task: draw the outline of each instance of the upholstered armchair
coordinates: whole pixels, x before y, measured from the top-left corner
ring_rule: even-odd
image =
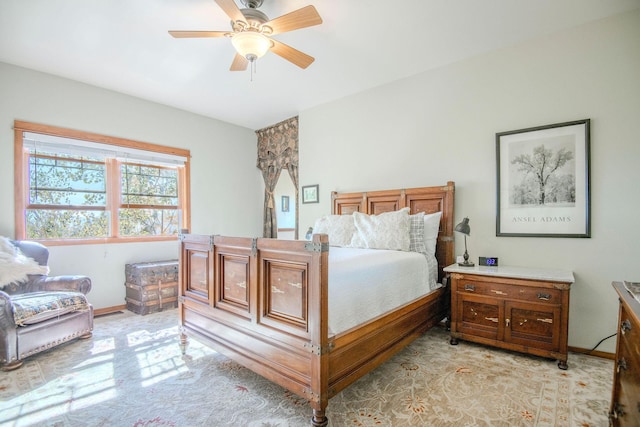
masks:
[[[28,274],[25,279],[6,284],[0,287],[0,369],[5,370],[12,370],[20,367],[24,358],[46,350],[76,338],[91,338],[93,327],[93,307],[84,296],[91,290],[91,279],[85,276],[58,276],[52,277],[45,274]],[[49,252],[46,247],[36,242],[26,241],[10,241],[13,246],[18,249],[17,254],[35,260],[43,273],[47,272]],[[6,268],[6,264],[0,264],[0,268]],[[5,247],[8,240],[4,239]]]

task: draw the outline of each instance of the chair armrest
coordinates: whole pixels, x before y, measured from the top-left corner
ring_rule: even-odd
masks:
[[[48,291],[74,291],[86,294],[90,292],[92,284],[90,278],[86,276],[76,275],[67,275],[63,276],[41,276],[37,279],[32,280],[29,286],[29,292]]]
[[[5,332],[15,328],[16,326],[14,321],[12,305],[11,304],[11,297],[6,293],[0,290],[0,331],[2,331],[0,335],[4,336]]]

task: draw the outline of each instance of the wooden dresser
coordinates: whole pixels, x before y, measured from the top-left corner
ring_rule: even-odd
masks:
[[[640,426],[640,303],[630,292],[627,287],[640,295],[640,284],[627,284],[620,282],[611,283],[618,294],[620,303],[616,351],[616,361],[614,369],[614,377],[612,399],[609,417],[612,426]]]
[[[443,270],[451,275],[451,344],[455,345],[461,339],[515,351],[557,359],[559,369],[567,369],[568,345],[569,292],[574,279],[572,271],[551,270],[504,266],[496,267],[462,267],[455,264],[447,267]]]

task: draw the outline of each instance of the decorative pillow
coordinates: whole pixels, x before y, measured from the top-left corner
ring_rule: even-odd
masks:
[[[27,275],[32,274],[48,274],[49,270],[47,266],[41,266],[34,260],[25,255],[15,246],[11,242],[7,237],[0,236],[0,289],[7,285],[17,282],[22,282],[27,280]]]
[[[404,208],[397,211],[387,212],[377,215],[368,215],[358,212],[353,213],[356,231],[350,245],[352,247],[357,247],[375,249],[384,249],[408,251],[410,246],[409,227],[409,208]]]
[[[424,222],[425,244],[428,255],[429,254],[435,255],[437,239],[439,231],[442,211],[430,214],[424,214]]]
[[[409,251],[417,252],[422,253],[426,255],[427,251],[425,243],[424,211],[417,214],[410,215],[410,229],[409,233],[410,239],[410,244]]]
[[[89,304],[84,294],[78,292],[68,291],[57,291],[55,292],[34,292],[13,296],[11,301],[16,325],[23,326],[37,323],[72,312],[89,310]]]
[[[349,245],[356,230],[354,223],[354,219],[352,215],[330,215],[328,216],[324,216],[316,220],[313,228],[313,232],[327,234],[329,238],[329,242],[330,246],[347,246]]]

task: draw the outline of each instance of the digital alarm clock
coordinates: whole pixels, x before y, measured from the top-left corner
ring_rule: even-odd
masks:
[[[498,258],[496,257],[479,257],[479,265],[482,266],[490,266],[497,267],[498,265]]]

